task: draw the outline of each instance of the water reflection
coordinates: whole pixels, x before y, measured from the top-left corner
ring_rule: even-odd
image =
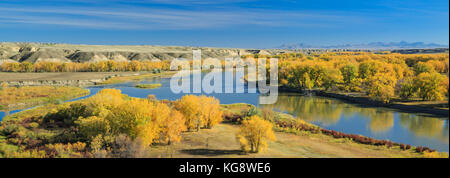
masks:
[[[359,134],[380,139],[387,139],[403,143],[418,145],[425,145],[433,147],[441,151],[449,151],[449,128],[448,119],[442,118],[431,117],[415,114],[398,112],[398,111],[386,108],[372,108],[343,102],[339,100],[315,96],[301,96],[297,94],[290,93],[280,94],[277,103],[270,105],[264,105],[260,106],[292,114],[305,120],[329,129],[342,131],[348,133]]]
[[[280,94],[276,103],[271,105],[261,105],[261,107],[271,108],[272,109],[278,111],[286,112],[297,116],[304,120],[309,121],[319,122],[324,125],[332,125],[338,122],[343,112],[346,107],[344,105],[340,105],[336,104],[334,100],[325,100],[321,98],[315,97],[310,97],[300,96],[297,94]]]
[[[399,116],[399,122],[402,127],[406,128],[412,132],[417,136],[424,137],[430,137],[437,138],[447,143],[449,143],[449,129],[448,120],[444,120],[427,117],[402,113],[400,113]]]
[[[394,114],[393,112],[372,108],[353,108],[354,112],[358,112],[364,119],[368,120],[368,128],[373,132],[385,132],[391,129],[394,125]]]

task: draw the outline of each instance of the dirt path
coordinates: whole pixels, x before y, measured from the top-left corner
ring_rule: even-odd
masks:
[[[389,149],[382,147],[364,145],[355,143],[341,139],[334,139],[328,136],[318,135],[308,135],[302,136],[286,133],[276,132],[277,141],[270,142],[268,148],[263,152],[255,154],[243,154],[240,150],[240,146],[238,142],[235,138],[235,133],[237,132],[238,126],[226,124],[221,124],[209,130],[202,130],[197,133],[190,132],[184,134],[181,142],[171,146],[156,146],[151,149],[151,157],[267,157],[274,158],[278,157],[303,158],[340,157],[350,158],[383,157],[412,157],[417,155],[409,151],[401,151],[398,149]]]

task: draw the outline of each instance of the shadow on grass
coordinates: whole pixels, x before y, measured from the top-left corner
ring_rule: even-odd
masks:
[[[242,155],[246,154],[242,151],[240,150],[226,150],[208,149],[185,149],[180,151],[187,154],[195,155],[210,156],[231,155],[234,155],[232,154],[238,155]]]

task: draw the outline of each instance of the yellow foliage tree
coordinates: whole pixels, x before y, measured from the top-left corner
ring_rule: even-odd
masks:
[[[218,124],[222,121],[222,117],[223,113],[220,109],[220,101],[212,97],[201,96],[200,98],[199,96],[199,102],[202,107],[201,110],[202,119],[204,124],[204,127],[209,129]]]
[[[273,125],[268,121],[264,120],[258,116],[255,115],[246,120],[243,121],[239,131],[237,135],[237,139],[238,139],[241,145],[242,150],[247,151],[254,152],[258,152],[266,148],[268,139],[273,141],[276,140],[273,130],[272,131]]]
[[[419,97],[420,97],[424,100],[443,100],[445,95],[448,92],[448,88],[446,86],[446,81],[448,81],[448,77],[446,77],[438,73],[434,72],[430,73],[428,72],[424,72],[420,74],[414,79],[414,85],[418,92]]]
[[[184,95],[176,104],[177,110],[178,110],[185,116],[186,122],[186,126],[189,131],[193,131],[191,130],[196,129],[198,131],[202,124],[201,111],[201,106],[199,102],[198,101],[198,97],[194,95]]]
[[[389,103],[390,99],[395,96],[395,86],[397,81],[396,80],[395,76],[392,75],[387,73],[378,73],[373,76],[371,76],[366,80],[367,92],[368,96],[374,98],[374,99],[382,101],[386,103]]]
[[[213,97],[200,96],[190,95],[184,95],[176,104],[176,108],[185,116],[187,129],[191,131],[195,129],[198,131],[199,129],[204,127],[206,128],[210,128],[217,124],[221,122],[222,118],[222,111],[220,111],[220,105],[219,101]]]
[[[178,142],[181,140],[181,134],[182,132],[187,130],[187,128],[185,124],[185,119],[183,115],[179,112],[175,110],[171,110],[170,116],[163,124],[163,126],[161,134],[161,140],[162,142],[170,145],[171,143]]]
[[[159,127],[158,123],[154,122],[155,118],[153,115],[154,111],[154,105],[146,100],[138,99],[132,99],[129,101],[121,104],[110,110],[110,114],[106,118],[109,122],[111,126],[111,131],[113,135],[118,135],[123,133],[128,135],[133,139],[140,138],[144,144],[148,146],[148,145],[152,144],[154,140],[158,138],[159,132]]]
[[[135,61],[128,62],[126,61],[122,62],[118,62],[111,60],[106,61],[94,62],[79,63],[73,62],[65,63],[67,62],[37,62],[33,64],[29,62],[3,62],[0,66],[0,71],[5,72],[104,72],[127,71],[155,71],[168,70],[171,64],[167,61],[160,61],[156,62],[146,61],[145,62]]]

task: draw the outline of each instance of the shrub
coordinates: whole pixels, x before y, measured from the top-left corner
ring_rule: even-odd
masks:
[[[254,106],[252,105],[247,114],[247,117],[250,117],[258,114],[259,113],[258,109]]]
[[[423,152],[423,147],[419,146],[417,147],[416,148],[416,152],[419,153]]]
[[[75,122],[79,128],[79,134],[80,134],[85,138],[90,139],[100,134],[104,135],[110,133],[111,129],[110,126],[109,121],[103,118],[95,116],[90,116],[92,117],[84,118],[81,117],[76,121]]]
[[[63,106],[58,109],[57,112],[47,114],[44,118],[44,122],[49,124],[56,123],[63,123],[63,126],[69,126],[73,125],[76,120],[80,117],[88,117],[93,115],[92,111],[88,110],[89,107],[84,103],[74,103],[69,106]],[[60,125],[62,124],[57,124]]]
[[[271,108],[265,107],[261,109],[261,111],[262,117],[266,120],[273,121],[274,117],[275,117],[275,113],[274,112]]]
[[[406,150],[406,148],[404,144],[400,144],[400,149],[405,150]]]
[[[128,158],[139,158],[146,157],[148,152],[148,145],[144,143],[143,143],[141,139],[136,139],[134,140],[127,136],[128,135],[121,134],[116,137],[114,142],[111,148],[111,153],[113,157]]]

